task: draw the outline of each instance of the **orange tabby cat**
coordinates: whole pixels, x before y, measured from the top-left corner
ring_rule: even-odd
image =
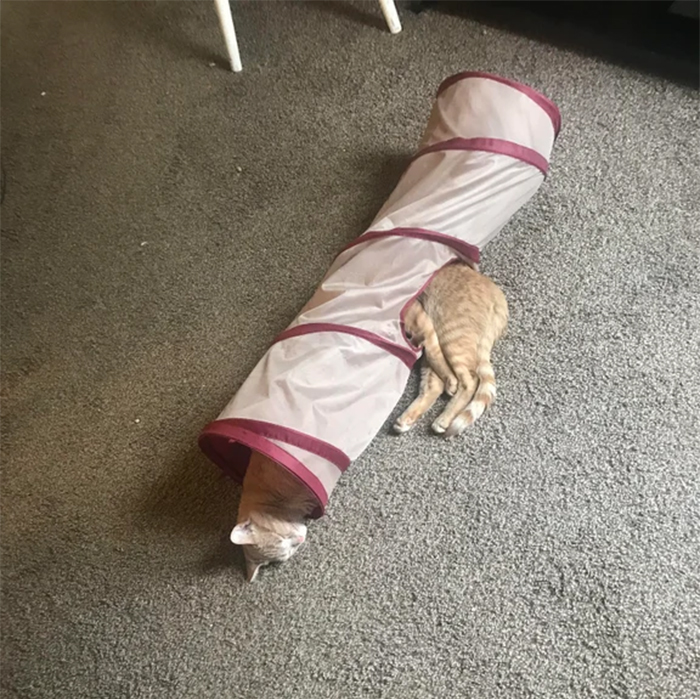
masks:
[[[411,305],[404,319],[406,334],[416,346],[424,347],[426,358],[423,366],[420,395],[394,425],[399,433],[408,430],[445,390],[454,396],[432,427],[437,432],[453,435],[478,418],[495,397],[495,381],[490,359],[491,347],[506,327],[508,311],[504,295],[494,283],[465,264],[457,263],[443,268],[434,278],[424,293]],[[288,560],[305,540],[307,531],[304,521],[317,505],[306,488],[285,469],[261,454],[254,451],[244,480],[237,524],[231,534],[231,541],[244,547],[248,581],[254,581],[261,566],[272,562]]]
[[[444,268],[436,275],[425,291],[410,307],[404,319],[406,333],[415,345],[424,347],[425,354],[419,396],[397,420],[393,428],[398,432],[406,432],[430,408],[445,389],[453,396],[444,410],[432,425],[434,431],[451,436],[458,434],[467,426],[473,423],[495,399],[496,387],[490,356],[493,345],[506,328],[508,316],[507,302],[503,293],[495,283],[465,263],[455,263]]]
[[[243,483],[243,489],[238,514],[238,523],[231,533],[231,541],[244,547],[248,582],[255,580],[260,567],[272,562],[288,560],[305,540],[307,530],[304,521],[317,506],[307,488],[285,469],[258,452],[253,452]]]

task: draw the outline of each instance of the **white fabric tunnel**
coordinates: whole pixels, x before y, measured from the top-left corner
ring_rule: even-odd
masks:
[[[320,516],[339,477],[380,430],[404,392],[411,369],[419,355],[403,333],[403,314],[437,271],[457,258],[478,263],[480,251],[534,194],[545,178],[553,144],[560,127],[560,112],[548,98],[528,86],[494,75],[466,71],[446,79],[439,88],[428,125],[415,156],[368,230],[339,253],[314,295],[287,329],[280,334],[218,418],[203,430],[198,443],[207,456],[239,481],[244,477],[251,449],[263,453],[293,473],[310,489],[319,504],[314,516]]]

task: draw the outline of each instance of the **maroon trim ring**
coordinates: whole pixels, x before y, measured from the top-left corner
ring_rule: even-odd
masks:
[[[335,332],[352,335],[365,340],[386,351],[399,359],[410,369],[415,364],[416,356],[407,348],[392,342],[369,331],[351,326],[329,323],[305,323],[285,330],[274,339],[273,344],[293,337],[322,332]]]
[[[536,151],[530,148],[507,140],[483,137],[466,139],[457,137],[436,143],[419,150],[414,156],[411,162],[429,153],[444,151],[480,151],[503,155],[514,158],[537,168],[546,176],[549,167],[547,159]]]
[[[309,451],[315,453],[328,447],[337,452],[335,448],[322,441],[287,428],[256,421],[231,418],[214,421],[205,427],[198,439],[199,447],[209,459],[235,480],[242,482],[250,457],[250,451],[254,450],[266,456],[285,468],[309,489],[318,503],[318,508],[310,515],[314,518],[319,518],[323,515],[328,499],[328,495],[321,481],[301,462],[282,448],[272,442],[270,438],[256,429],[256,422],[261,430],[266,425],[274,429],[275,438],[297,446],[302,446],[299,439],[307,445],[301,448],[313,447]],[[349,465],[349,458],[343,454],[343,462]],[[280,439],[285,431],[287,439]],[[247,429],[243,424],[249,424],[252,429]],[[263,431],[269,431],[266,427]]]
[[[529,86],[507,78],[485,72],[477,71],[465,71],[444,79],[438,89],[437,96],[456,83],[464,79],[471,78],[478,78],[489,79],[509,86],[521,92],[529,97],[541,107],[548,115],[552,123],[555,133],[555,137],[560,132],[562,119],[561,114],[556,104],[543,94]]]
[[[426,240],[443,244],[449,247],[466,259],[478,264],[480,260],[480,253],[477,247],[453,237],[437,232],[420,228],[399,228],[401,227],[382,231],[369,231],[354,240],[343,248],[343,252],[353,247],[370,241],[387,237],[408,237],[418,239]]]

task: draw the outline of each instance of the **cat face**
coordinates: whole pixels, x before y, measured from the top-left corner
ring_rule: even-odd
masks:
[[[274,562],[282,562],[287,560],[296,552],[306,539],[307,527],[300,523],[279,522],[277,527],[267,526],[248,520],[235,526],[231,534],[231,541],[235,544],[244,546],[248,581],[253,583],[261,566]]]

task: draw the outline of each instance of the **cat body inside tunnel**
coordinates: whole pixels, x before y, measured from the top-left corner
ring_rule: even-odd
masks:
[[[310,516],[321,516],[337,480],[380,430],[402,396],[412,368],[422,352],[406,334],[406,315],[437,273],[456,260],[475,266],[485,245],[498,234],[515,212],[533,196],[544,180],[560,122],[559,110],[548,98],[528,86],[495,75],[471,72],[451,76],[440,85],[419,149],[367,231],[340,252],[315,293],[287,329],[279,335],[221,414],[200,433],[199,445],[207,455],[233,477],[243,482],[252,452],[264,456],[304,487]],[[290,536],[299,542],[305,533],[296,530]],[[245,545],[246,533],[241,529],[238,543]]]

